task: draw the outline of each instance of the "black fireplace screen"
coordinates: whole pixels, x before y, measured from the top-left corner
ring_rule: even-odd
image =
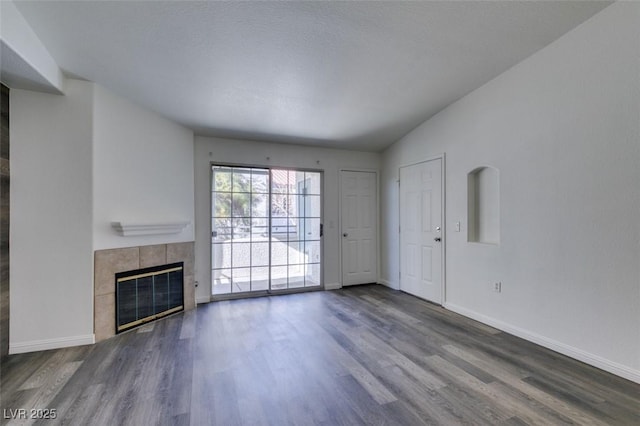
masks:
[[[142,324],[184,309],[183,282],[183,262],[119,273],[115,274],[116,286],[116,333],[121,332]]]

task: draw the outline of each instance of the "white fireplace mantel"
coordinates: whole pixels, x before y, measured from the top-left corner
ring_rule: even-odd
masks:
[[[190,223],[190,221],[155,222],[153,223],[129,222],[120,221],[111,223],[112,228],[121,236],[136,236],[155,235],[174,234],[182,232]]]

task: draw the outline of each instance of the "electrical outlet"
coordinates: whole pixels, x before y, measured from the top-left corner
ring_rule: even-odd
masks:
[[[494,285],[494,291],[498,293],[502,292],[501,291],[501,282],[495,282]]]

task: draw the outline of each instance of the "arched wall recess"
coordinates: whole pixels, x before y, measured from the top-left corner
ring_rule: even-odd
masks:
[[[499,245],[500,241],[500,192],[499,169],[489,166],[479,166],[468,173],[467,177],[468,183],[468,242],[474,242]]]

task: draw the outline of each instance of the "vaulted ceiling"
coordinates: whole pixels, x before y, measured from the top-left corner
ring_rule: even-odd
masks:
[[[65,74],[99,83],[129,99],[195,130],[198,134],[378,151],[393,143],[429,117],[547,45],[607,6],[611,2],[571,1],[521,1],[318,2],[78,1],[17,1],[16,6]]]

